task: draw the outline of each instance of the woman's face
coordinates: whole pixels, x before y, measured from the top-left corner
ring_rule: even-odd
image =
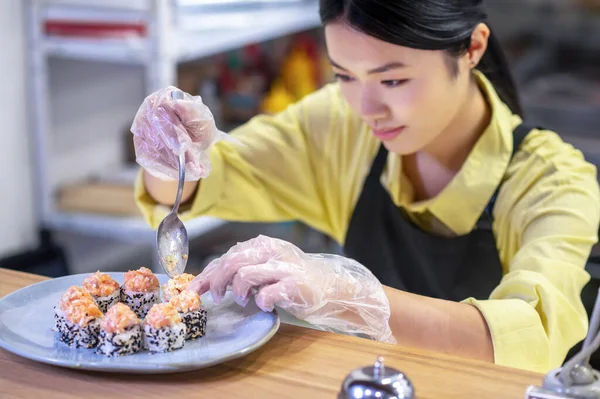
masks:
[[[470,75],[469,70],[460,63],[458,75],[454,76],[450,69],[446,53],[442,51],[417,50],[384,42],[354,30],[345,23],[329,23],[324,29],[329,56],[343,94],[351,106],[371,127],[373,132],[389,151],[402,155],[414,153],[426,147],[451,124],[464,103],[469,92]]]

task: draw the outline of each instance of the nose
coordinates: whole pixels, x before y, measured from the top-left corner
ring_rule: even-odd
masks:
[[[361,102],[360,106],[362,117],[367,121],[373,121],[383,119],[388,116],[388,107],[381,101],[373,90],[367,89],[363,89],[361,93]]]

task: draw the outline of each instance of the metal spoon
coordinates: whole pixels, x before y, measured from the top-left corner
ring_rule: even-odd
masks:
[[[159,257],[159,263],[167,275],[172,278],[184,272],[186,267],[189,253],[189,241],[187,231],[183,223],[178,217],[178,211],[182,195],[185,179],[185,152],[179,155],[179,179],[176,199],[171,212],[165,217],[158,227],[156,238],[156,244]],[[183,93],[180,91],[173,91],[170,96],[174,99],[183,99]]]

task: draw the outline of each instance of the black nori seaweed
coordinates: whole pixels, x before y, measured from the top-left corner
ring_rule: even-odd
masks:
[[[185,313],[180,313],[182,320],[186,325],[187,329],[186,340],[190,340],[202,337],[205,335],[206,331],[207,317],[207,311],[201,308],[197,310]]]
[[[138,330],[132,335],[130,340],[121,344],[117,343],[119,334],[114,334],[108,333],[104,330],[100,330],[99,337],[99,343],[97,349],[97,353],[110,357],[115,356],[123,356],[132,354],[141,351],[143,348],[143,333],[140,325],[137,325],[131,328]],[[104,351],[104,344],[108,341],[113,345],[113,349],[109,352]]]

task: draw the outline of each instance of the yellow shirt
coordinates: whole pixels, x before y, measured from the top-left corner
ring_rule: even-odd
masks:
[[[592,246],[596,243],[600,213],[600,196],[595,167],[585,161],[580,151],[565,143],[554,132],[533,130],[527,137],[511,162],[512,131],[522,121],[499,99],[491,83],[478,71],[476,77],[491,106],[492,120],[459,172],[442,192],[430,200],[414,203],[410,182],[402,175],[400,156],[390,153],[382,180],[396,205],[407,209],[412,218],[424,229],[440,234],[464,235],[472,230],[497,186],[502,183],[495,207],[493,229],[505,275],[488,300],[464,299],[482,311],[491,332],[497,364],[543,372],[560,365],[569,349],[586,335],[588,320],[579,296],[589,277],[584,268]],[[265,222],[300,220],[343,243],[353,211],[367,174],[380,144],[363,121],[348,106],[336,84],[330,84],[274,116],[258,116],[231,133],[246,145],[240,147],[224,141],[216,144],[210,152],[213,171],[201,184],[196,198],[190,208],[182,216],[187,219],[203,215],[238,221]],[[137,182],[136,199],[150,225],[156,227],[169,210],[156,204],[144,190],[141,174]]]

